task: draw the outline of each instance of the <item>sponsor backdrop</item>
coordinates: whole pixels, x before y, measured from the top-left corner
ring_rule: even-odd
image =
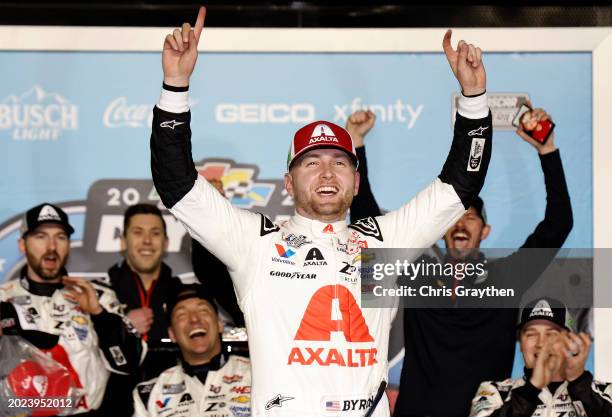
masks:
[[[376,113],[378,122],[366,141],[373,191],[384,209],[395,209],[438,175],[450,146],[457,85],[442,53],[202,53],[191,87],[193,155],[203,176],[221,178],[234,205],[263,212],[278,220],[292,213],[292,203],[281,187],[290,137],[299,126],[322,118],[343,125],[352,111],[368,107]],[[14,276],[23,261],[16,244],[21,213],[44,200],[57,203],[68,209],[76,229],[70,271],[93,275],[105,271],[118,257],[121,215],[127,205],[145,201],[159,203],[150,179],[148,144],[152,109],[161,88],[160,55],[156,52],[4,52],[0,52],[0,66],[11,79],[0,86],[0,281]],[[491,107],[494,112],[495,148],[483,196],[493,229],[484,246],[509,249],[520,246],[543,216],[545,204],[544,184],[536,151],[514,134],[510,121],[526,98],[549,111],[557,124],[555,141],[561,150],[574,211],[574,228],[565,247],[593,247],[591,52],[575,53],[495,53],[485,56]],[[168,260],[177,273],[190,273],[186,255],[190,247],[183,228],[169,217],[171,242]],[[391,382],[398,382],[400,365],[393,367]]]

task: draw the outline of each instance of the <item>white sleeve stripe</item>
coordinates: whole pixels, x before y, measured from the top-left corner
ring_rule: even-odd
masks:
[[[481,119],[487,117],[489,111],[487,95],[486,93],[476,97],[470,97],[460,96],[458,103],[458,113],[464,117],[471,119]]]
[[[173,113],[184,113],[189,110],[188,99],[189,101],[189,96],[187,91],[183,92],[175,92],[162,89],[161,95],[158,103],[157,107],[162,110]]]

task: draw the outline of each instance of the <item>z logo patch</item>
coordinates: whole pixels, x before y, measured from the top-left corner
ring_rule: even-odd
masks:
[[[268,234],[279,231],[280,230],[279,226],[275,225],[271,220],[264,215],[260,213],[261,219],[260,236],[262,237]]]
[[[361,219],[354,223],[348,226],[348,227],[357,231],[364,235],[373,237],[382,242],[383,238],[380,228],[377,222],[374,217],[368,217],[370,218]]]
[[[166,121],[161,123],[160,126],[162,128],[169,128],[173,130],[177,126],[184,124],[186,122],[177,122],[176,120],[172,120],[170,121]]]

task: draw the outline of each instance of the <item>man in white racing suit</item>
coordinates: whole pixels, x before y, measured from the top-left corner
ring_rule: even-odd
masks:
[[[544,298],[530,302],[522,312],[519,328],[519,339],[525,365],[524,378],[510,379],[500,382],[487,381],[482,383],[472,401],[470,417],[612,417],[612,384],[594,380],[592,374],[584,369],[592,342],[588,333],[572,333],[572,320],[564,304],[551,298]]]
[[[372,409],[375,417],[389,416],[389,405],[382,389],[388,373],[387,352],[393,309],[360,309],[360,248],[398,247],[426,248],[433,244],[465,211],[482,187],[491,154],[492,125],[485,92],[485,75],[480,49],[461,41],[456,51],[450,46],[450,30],[445,35],[443,44],[445,53],[462,89],[451,150],[439,177],[404,206],[383,216],[365,219],[348,226],[345,219],[352,200],[358,189],[357,159],[350,135],[343,128],[321,120],[297,130],[290,149],[284,186],[295,201],[296,212],[287,222],[277,225],[262,215],[235,208],[196,172],[191,155],[188,85],[197,57],[197,44],[203,27],[205,11],[201,8],[193,31],[188,22],[165,38],[163,54],[164,85],[159,103],[154,110],[151,143],[153,180],[163,203],[189,232],[228,267],[244,314],[249,337],[253,379],[252,410],[255,416],[363,416]]]
[[[219,320],[213,298],[198,284],[176,286],[168,296],[167,313],[170,321],[169,334],[173,342],[177,343],[181,352],[180,363],[162,372],[157,378],[138,384],[133,392],[135,417],[205,416],[210,417],[250,416],[250,404],[251,382],[250,361],[246,358],[234,355],[226,355],[222,353],[221,338],[222,324]]]
[[[83,392],[68,413],[94,415],[103,398],[110,372],[126,374],[136,371],[146,351],[146,346],[125,316],[114,292],[102,282],[91,282],[81,278],[69,277],[65,269],[70,249],[70,236],[74,230],[69,223],[67,214],[59,207],[48,203],[43,203],[27,211],[22,224],[22,237],[19,241],[20,250],[26,255],[27,264],[23,267],[19,280],[12,280],[0,285],[0,308],[1,324],[4,334],[16,334],[23,337],[64,366],[72,376],[72,384]],[[41,397],[45,397],[46,389],[39,392]]]

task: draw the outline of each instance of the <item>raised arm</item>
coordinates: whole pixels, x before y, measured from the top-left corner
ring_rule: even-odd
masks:
[[[197,60],[197,46],[204,26],[205,9],[201,6],[194,29],[187,23],[165,38],[162,57],[162,63],[164,74],[164,84],[160,100],[154,111],[151,140],[151,164],[153,181],[163,203],[169,210],[184,226],[193,238],[197,240],[227,266],[230,272],[237,271],[248,264],[250,251],[253,245],[249,245],[248,237],[256,237],[264,225],[268,226],[270,222],[260,215],[237,209],[218,193],[216,189],[196,172],[191,153],[191,143],[190,114],[188,104],[188,91],[189,81]],[[246,274],[234,274],[235,283],[240,293],[242,282],[236,282]]]
[[[462,89],[462,95],[459,100],[451,148],[440,174],[432,183],[409,202],[400,208],[378,219],[381,231],[388,245],[396,247],[417,248],[427,248],[436,242],[449,227],[453,225],[470,205],[474,197],[478,195],[483,185],[490,159],[492,144],[492,120],[486,97],[486,77],[480,49],[461,40],[456,50],[451,47],[451,30],[444,35],[443,48],[450,66]]]
[[[520,126],[516,133],[525,141],[534,147],[538,152],[545,182],[546,192],[546,204],[545,217],[537,226],[534,231],[526,240],[522,247],[529,248],[559,248],[563,245],[573,226],[573,216],[569,194],[565,178],[564,171],[559,151],[554,142],[554,131],[544,144],[534,140]],[[544,120],[550,120],[550,116],[542,108],[536,108],[533,112],[533,119],[537,121]]]
[[[553,261],[571,231],[573,224],[573,217],[570,198],[565,178],[564,171],[559,151],[554,144],[554,133],[552,133],[547,142],[543,144],[533,139],[523,130],[519,128],[516,133],[524,140],[533,146],[538,152],[544,177],[546,192],[546,206],[544,218],[527,238],[521,247],[511,255],[498,261],[500,266],[504,270],[514,272],[498,277],[502,279],[512,279],[512,287],[519,293],[523,293],[540,277]],[[533,114],[534,120],[547,120],[551,117],[542,109],[534,109]],[[499,285],[509,285],[501,281]]]
[[[365,111],[361,110],[351,114],[347,121],[346,128],[354,142],[359,162],[358,169],[360,176],[360,182],[359,191],[353,200],[350,209],[350,218],[352,222],[365,218],[378,216],[382,214],[370,187],[364,141],[365,137],[375,124],[375,115],[371,110]]]

